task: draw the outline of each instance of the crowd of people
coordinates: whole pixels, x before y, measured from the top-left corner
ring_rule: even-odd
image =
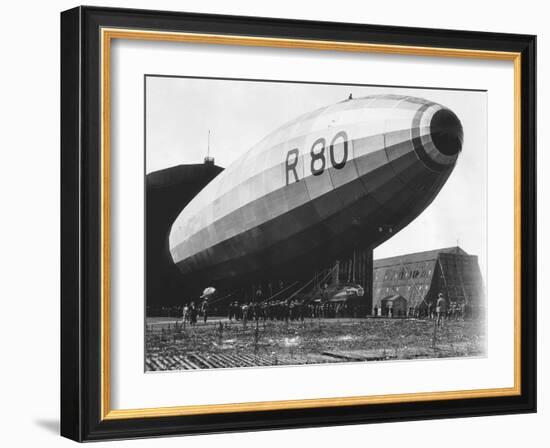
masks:
[[[194,301],[191,301],[188,305],[184,305],[182,312],[182,320],[184,323],[188,323],[193,326],[197,324],[198,319],[199,315],[203,320],[205,324],[208,318],[208,305],[206,301],[203,301],[200,307],[196,305]]]
[[[241,321],[245,323],[249,321],[303,321],[307,318],[381,317],[402,318],[436,319],[438,326],[445,320],[454,320],[467,319],[477,317],[474,309],[463,302],[455,301],[449,301],[440,293],[434,302],[423,302],[420,306],[403,309],[383,308],[375,304],[371,314],[361,302],[352,300],[342,301],[303,300],[299,299],[268,301],[249,301],[242,303],[236,299],[222,304],[218,303],[214,306],[207,300],[191,301],[178,308],[169,310],[168,316],[181,316],[183,322],[196,325],[199,319],[206,323],[210,314],[218,316],[226,315],[230,321]]]
[[[447,301],[441,292],[434,302],[427,302],[423,301],[419,306],[404,309],[385,306],[374,306],[373,311],[374,316],[406,318],[431,319],[436,319],[438,324],[445,320],[452,320],[467,319],[475,317],[475,313],[472,307],[462,301]]]
[[[411,308],[408,317],[423,318],[436,319],[440,322],[442,320],[451,320],[468,319],[474,317],[474,311],[472,307],[463,302],[453,301],[447,303],[446,299],[441,300],[439,296],[435,303],[431,303],[426,306],[418,307],[415,309]]]
[[[365,313],[361,313],[361,307],[357,305],[344,302],[308,302],[296,300],[285,301],[284,299],[279,301],[263,302],[259,303],[255,302],[249,302],[242,304],[237,301],[230,302],[228,309],[228,316],[229,320],[244,320],[297,321],[303,321],[307,318],[326,318],[349,317],[364,317]]]

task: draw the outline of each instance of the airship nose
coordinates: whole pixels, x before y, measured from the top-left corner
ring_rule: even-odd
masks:
[[[427,168],[433,171],[446,171],[452,168],[455,164],[462,148],[463,140],[463,129],[460,120],[454,112],[443,106],[432,103],[426,103],[416,114],[412,126],[412,133],[414,149],[417,155]]]
[[[449,109],[441,109],[432,116],[430,124],[430,132],[432,141],[438,151],[445,156],[455,156],[460,152],[463,142],[463,129],[460,121],[456,115]]]

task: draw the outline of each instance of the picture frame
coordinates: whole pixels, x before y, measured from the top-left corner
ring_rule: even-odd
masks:
[[[322,22],[93,7],[78,7],[61,13],[61,435],[80,441],[306,427],[536,412],[536,36],[525,35]],[[112,313],[111,286],[116,281],[110,269],[110,248],[118,236],[111,233],[113,203],[110,196],[114,173],[112,169],[111,86],[112,43],[117,40],[127,40],[252,48],[261,53],[262,49],[277,48],[293,51],[321,51],[351,54],[402,55],[412,58],[450,58],[460,60],[508,61],[513,64],[513,84],[509,86],[514,105],[514,214],[513,219],[514,291],[510,291],[514,302],[513,345],[513,386],[466,390],[372,395],[194,405],[116,409],[111,407],[111,318]]]

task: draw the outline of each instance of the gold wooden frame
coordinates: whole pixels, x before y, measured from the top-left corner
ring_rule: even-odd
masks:
[[[100,344],[101,366],[101,420],[193,415],[253,411],[314,408],[325,407],[457,399],[511,396],[521,395],[521,263],[521,62],[521,53],[462,49],[308,40],[269,38],[242,36],[147,31],[133,29],[101,28],[101,35],[101,247],[101,339]],[[514,65],[514,283],[514,387],[504,388],[364,396],[238,403],[210,405],[197,405],[117,410],[110,407],[111,388],[110,349],[110,149],[110,51],[112,39],[141,40],[248,46],[379,53],[421,56],[449,57],[513,61]]]

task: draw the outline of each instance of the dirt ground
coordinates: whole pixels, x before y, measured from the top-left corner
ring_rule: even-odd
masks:
[[[484,356],[486,343],[482,321],[447,320],[438,328],[431,319],[346,318],[336,319],[307,319],[303,322],[297,321],[248,321],[245,326],[242,321],[230,321],[224,318],[211,318],[207,323],[199,322],[194,327],[171,318],[147,318],[145,370],[166,370],[222,368],[344,362],[381,361],[426,358]]]

